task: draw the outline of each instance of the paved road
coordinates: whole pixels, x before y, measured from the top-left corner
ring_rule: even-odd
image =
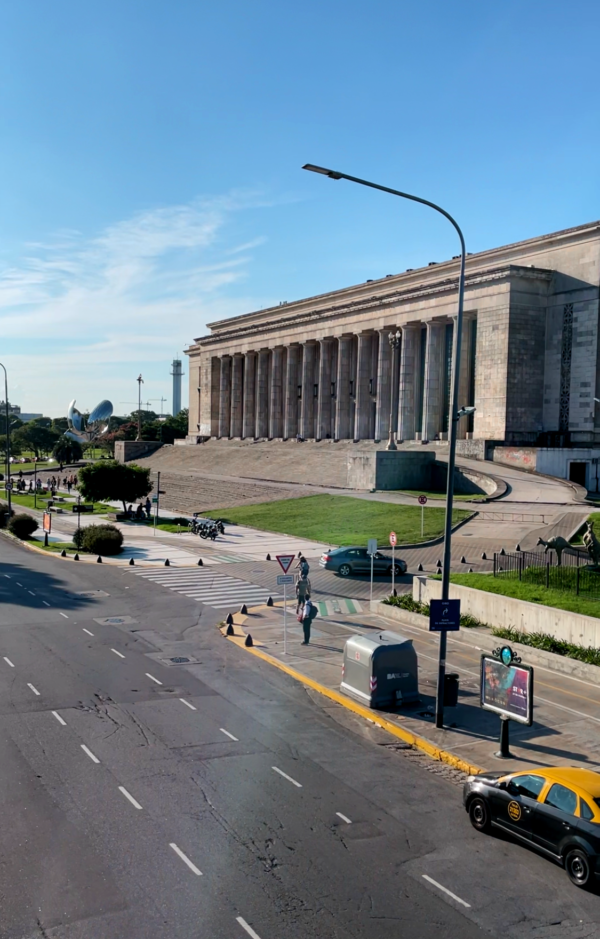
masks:
[[[3,836],[0,842],[0,936],[4,939],[178,939],[254,937],[420,937],[579,937],[597,935],[600,901],[571,887],[561,870],[509,843],[475,834],[460,806],[460,790],[389,744],[391,740],[339,708],[324,708],[285,676],[223,641],[213,626],[221,613],[114,567],[64,564],[0,541],[0,766]],[[188,664],[171,664],[174,657],[190,659]]]

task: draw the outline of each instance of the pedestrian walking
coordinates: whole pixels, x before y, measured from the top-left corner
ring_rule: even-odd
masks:
[[[302,611],[302,622],[304,638],[303,645],[307,645],[310,643],[311,627],[312,623],[318,612],[316,607],[308,597]]]
[[[300,577],[296,584],[296,594],[297,602],[296,613],[299,614],[305,602],[310,596],[311,591],[309,578]]]
[[[310,567],[306,559],[303,555],[300,555],[296,568],[300,570],[300,578],[308,578]]]
[[[145,505],[145,509],[147,516],[148,520],[150,520],[151,514],[151,502],[149,498],[150,497],[146,497]]]

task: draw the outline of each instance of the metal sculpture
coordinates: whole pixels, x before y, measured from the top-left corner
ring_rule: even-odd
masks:
[[[91,411],[86,420],[82,414],[75,408],[75,398],[68,407],[68,429],[64,434],[69,438],[82,444],[91,442],[99,437],[108,430],[108,422],[113,412],[113,404],[107,400],[103,400]]]

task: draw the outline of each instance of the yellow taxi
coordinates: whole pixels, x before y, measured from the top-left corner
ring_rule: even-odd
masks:
[[[508,773],[492,772],[469,776],[463,788],[463,802],[472,824],[478,831],[485,832],[494,827],[500,829],[563,865],[572,883],[579,887],[588,887],[600,873],[600,774],[590,769],[577,767],[550,767],[531,769]]]

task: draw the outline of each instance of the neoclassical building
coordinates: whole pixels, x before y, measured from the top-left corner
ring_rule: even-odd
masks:
[[[391,408],[398,441],[444,439],[448,426],[452,347],[456,325],[458,258],[320,295],[209,324],[210,333],[189,346],[189,444],[211,437],[279,439],[283,438],[379,440],[387,439]],[[593,399],[600,396],[598,309],[600,277],[600,221],[468,256],[458,403],[477,407],[473,417],[461,419],[460,437],[517,444],[567,445],[600,442],[600,411]],[[399,333],[396,354],[387,337]]]

